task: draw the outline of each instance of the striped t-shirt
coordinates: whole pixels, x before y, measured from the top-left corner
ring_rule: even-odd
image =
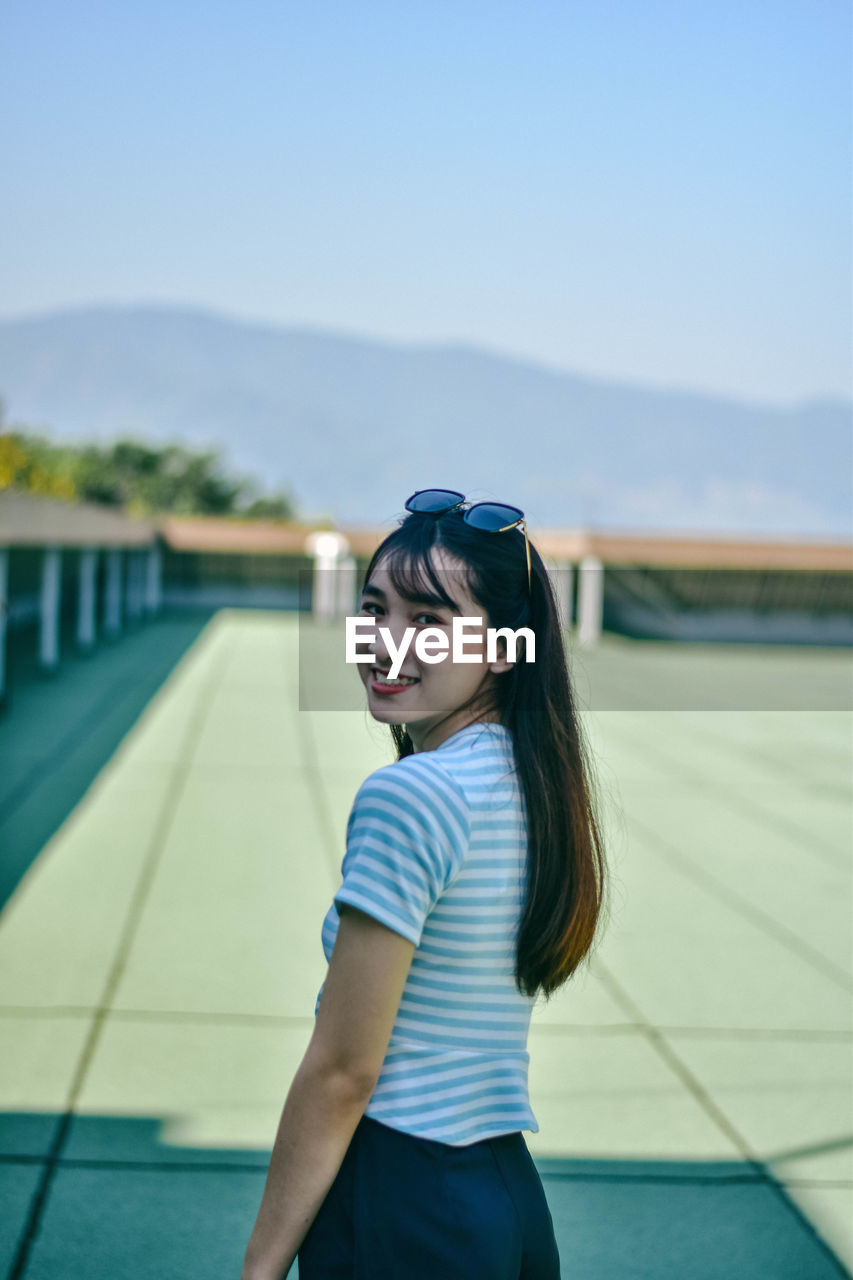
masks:
[[[524,899],[527,850],[526,810],[515,767],[511,733],[501,724],[487,722],[465,726],[432,750],[412,754],[371,773],[358,789],[348,820],[342,884],[323,923],[322,940],[327,962],[331,957],[339,922],[338,906],[346,903],[367,913],[414,943],[416,948],[379,1079],[365,1114],[402,1132],[460,1146],[507,1132],[539,1129],[529,1103],[527,1038],[534,999],[520,994],[514,980],[516,933]]]

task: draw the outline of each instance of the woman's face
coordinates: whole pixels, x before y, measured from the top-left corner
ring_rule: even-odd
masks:
[[[495,677],[512,666],[503,656],[491,664],[486,661],[486,628],[491,624],[481,608],[468,593],[463,564],[441,548],[432,548],[431,563],[448,595],[459,606],[452,610],[439,601],[410,602],[396,593],[382,559],[377,563],[361,595],[359,615],[376,618],[374,639],[359,642],[359,653],[374,655],[371,663],[358,663],[358,671],[367,692],[369,710],[375,719],[385,724],[405,724],[416,751],[434,749],[455,731],[477,719],[498,719],[496,713],[462,705],[480,691],[485,707],[489,687]],[[415,650],[417,635],[429,628],[447,634],[447,654],[439,663],[422,662]],[[389,672],[394,654],[404,642],[406,629],[414,630],[400,667],[400,676],[414,677],[414,683],[395,688],[384,688],[376,670]],[[454,616],[479,619],[478,624],[465,624],[465,655],[476,660],[454,663],[452,655],[452,623]],[[379,627],[391,633],[393,649],[380,634]]]

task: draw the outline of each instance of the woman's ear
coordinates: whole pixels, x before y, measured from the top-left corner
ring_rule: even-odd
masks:
[[[507,657],[507,647],[505,637],[498,636],[496,642],[496,646],[498,655],[497,659],[489,664],[489,670],[495,674],[502,674],[512,669],[514,665]]]

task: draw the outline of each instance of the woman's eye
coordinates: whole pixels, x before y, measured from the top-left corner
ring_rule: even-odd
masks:
[[[365,602],[360,607],[360,612],[366,613],[370,616],[379,616],[382,612],[382,607],[376,603],[370,602]],[[425,612],[415,616],[415,622],[425,619],[427,625],[443,625],[442,621],[434,615]],[[371,611],[376,610],[376,615]]]

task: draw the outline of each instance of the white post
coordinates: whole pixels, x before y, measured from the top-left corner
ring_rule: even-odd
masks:
[[[59,660],[60,591],[61,587],[61,551],[55,547],[48,547],[43,551],[41,584],[40,613],[39,659],[43,670],[52,671],[57,668]]]
[[[580,561],[578,583],[578,641],[581,646],[592,647],[597,643],[601,635],[603,610],[603,563],[598,557],[587,555]]]
[[[9,550],[3,547],[0,551],[0,703],[2,703],[5,693],[6,643],[8,605],[8,572]]]
[[[112,638],[120,633],[122,624],[121,607],[122,585],[122,565],[121,550],[112,547],[107,553],[106,567],[107,571],[104,600],[104,632]]]
[[[336,584],[339,557],[348,552],[348,543],[344,535],[331,531],[318,531],[309,535],[306,541],[306,551],[315,557],[313,591],[313,615],[316,620],[326,622],[336,617],[338,595]]]
[[[137,568],[137,573],[136,577],[137,585],[136,595],[137,615],[141,619],[145,613],[146,597],[146,579],[147,557],[146,549],[140,548],[134,552]]]
[[[136,549],[130,549],[127,553],[126,617],[129,623],[138,623],[142,610],[142,598],[140,576],[140,552]]]
[[[137,616],[141,619],[145,613],[146,597],[146,578],[147,556],[146,548],[139,548],[134,553],[137,568],[136,579],[136,598]]]
[[[127,627],[131,627],[135,619],[134,597],[135,591],[135,574],[136,568],[135,553],[132,548],[126,548],[124,555],[125,570],[124,581],[124,598],[123,602],[125,622]]]
[[[85,548],[80,552],[77,633],[77,643],[83,650],[90,650],[95,642],[97,550],[93,548]]]
[[[337,585],[337,596],[335,604],[335,614],[339,617],[353,616],[356,612],[355,599],[357,582],[356,575],[356,558],[350,554],[346,554],[339,559],[336,575]]]
[[[572,624],[573,564],[569,561],[561,561],[549,559],[546,563],[556,599],[561,623],[564,630],[571,630]]]
[[[145,604],[146,611],[149,616],[159,612],[162,602],[162,554],[159,546],[155,543],[148,550],[146,561]]]

